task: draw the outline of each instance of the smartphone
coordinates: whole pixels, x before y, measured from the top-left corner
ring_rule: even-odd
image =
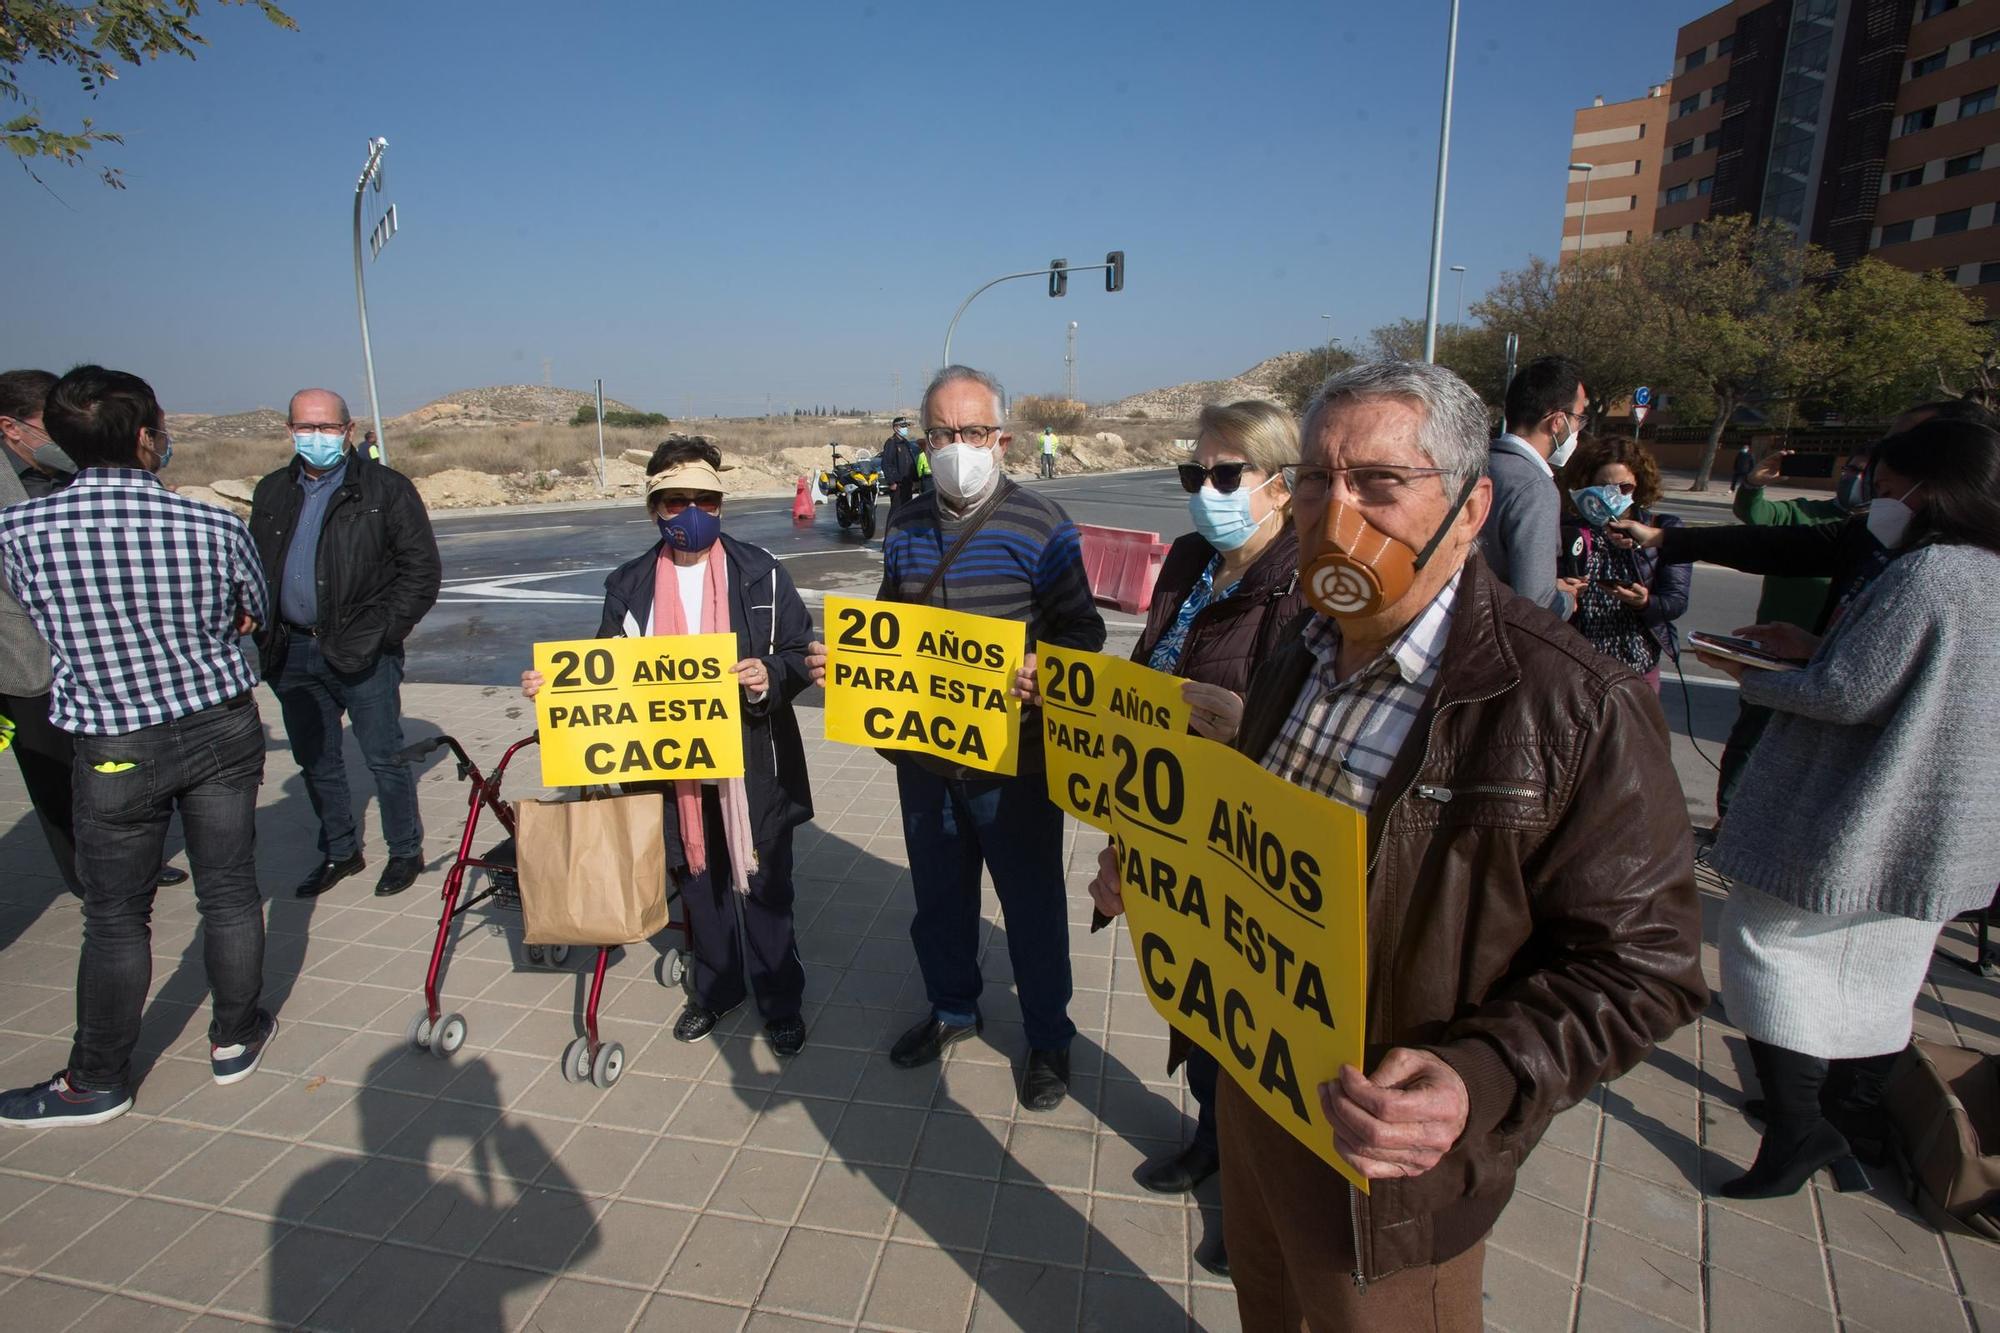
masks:
[[[1616,591],[1625,586],[1617,580],[1603,579],[1598,579],[1593,581],[1598,588],[1610,591]]]
[[[1767,670],[1788,671],[1801,669],[1803,663],[1775,656],[1753,640],[1695,630],[1689,636],[1690,645],[1726,659]]]

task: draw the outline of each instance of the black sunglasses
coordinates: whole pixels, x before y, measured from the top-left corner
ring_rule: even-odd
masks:
[[[1231,494],[1240,487],[1244,471],[1252,466],[1244,461],[1218,463],[1208,468],[1192,463],[1177,464],[1179,479],[1185,492],[1192,494],[1199,492],[1205,480],[1212,480],[1215,490],[1222,494]]]

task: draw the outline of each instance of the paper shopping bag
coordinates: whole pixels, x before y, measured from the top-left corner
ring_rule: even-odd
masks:
[[[604,946],[639,943],[663,929],[668,921],[662,795],[644,794],[552,802],[524,801],[516,803],[517,865],[526,944]]]

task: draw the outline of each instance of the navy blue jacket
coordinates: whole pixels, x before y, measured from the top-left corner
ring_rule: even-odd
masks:
[[[758,657],[765,663],[771,686],[761,702],[744,702],[742,713],[748,802],[755,842],[761,848],[813,816],[802,738],[791,701],[812,683],[804,658],[813,634],[813,622],[788,573],[768,551],[724,534],[719,538],[729,566],[730,622],[737,637],[739,658]],[[637,637],[646,634],[653,605],[656,566],[662,543],[657,544],[609,574],[598,637]],[[683,865],[676,802],[665,801],[666,846],[676,869]],[[665,784],[627,784],[627,790],[666,790]]]

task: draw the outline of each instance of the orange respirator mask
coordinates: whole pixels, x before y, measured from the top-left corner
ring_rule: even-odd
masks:
[[[1317,544],[1311,549],[1301,547],[1301,578],[1305,596],[1311,607],[1337,620],[1373,616],[1404,597],[1412,587],[1416,576],[1433,555],[1479,480],[1477,473],[1466,481],[1448,513],[1421,552],[1371,524],[1359,506],[1330,500],[1326,508]]]

